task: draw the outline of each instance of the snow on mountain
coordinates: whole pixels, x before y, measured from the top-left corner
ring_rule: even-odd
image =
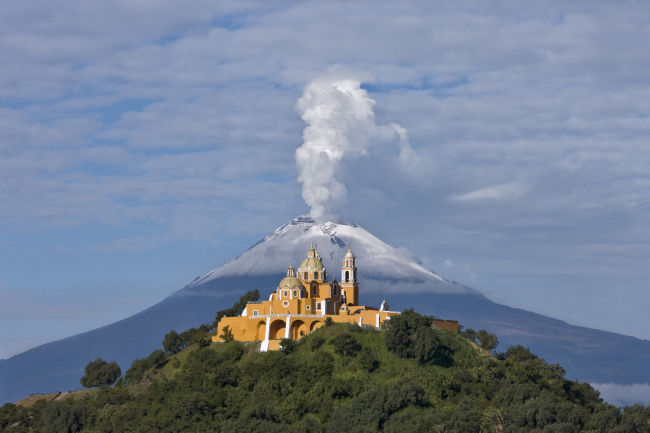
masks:
[[[416,293],[461,294],[478,293],[466,287],[446,280],[424,266],[405,249],[391,247],[356,224],[327,222],[318,225],[308,215],[302,215],[285,224],[261,240],[246,252],[191,283],[188,288],[196,287],[222,277],[277,275],[283,274],[291,261],[296,269],[306,257],[311,242],[316,246],[328,273],[328,277],[340,279],[340,269],[349,246],[356,257],[360,283],[363,291],[367,293]]]

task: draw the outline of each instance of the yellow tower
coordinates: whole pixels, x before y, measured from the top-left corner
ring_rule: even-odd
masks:
[[[359,290],[357,276],[356,260],[349,248],[344,258],[344,262],[343,264],[340,285],[344,292],[345,301],[347,305],[359,306]]]

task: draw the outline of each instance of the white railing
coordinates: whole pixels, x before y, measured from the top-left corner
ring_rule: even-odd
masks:
[[[322,318],[325,316],[324,315],[302,314],[269,314],[271,315],[266,315],[248,316],[249,319],[253,319],[268,318],[266,317],[273,318],[284,318],[289,317],[294,318],[292,317],[299,318]]]

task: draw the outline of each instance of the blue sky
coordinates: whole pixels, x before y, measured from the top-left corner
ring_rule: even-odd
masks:
[[[646,2],[452,2],[227,2],[197,1],[190,4],[164,1],[52,2],[3,2],[0,6],[0,328],[0,359],[37,345],[104,325],[142,310],[238,254],[276,227],[309,210],[302,198],[295,158],[305,126],[294,106],[309,82],[331,70],[344,70],[358,79],[375,101],[376,124],[398,123],[406,129],[421,169],[402,175],[382,148],[341,164],[338,175],[349,193],[340,217],[358,223],[389,244],[406,247],[440,275],[478,289],[494,300],[579,324],[650,339],[649,292],[650,123],[649,6]]]

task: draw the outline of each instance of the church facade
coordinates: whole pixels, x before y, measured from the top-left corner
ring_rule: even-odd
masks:
[[[335,276],[328,282],[328,275],[316,248],[312,244],[308,252],[308,256],[296,271],[290,264],[286,274],[275,291],[270,295],[269,300],[249,303],[240,317],[224,317],[218,324],[219,333],[228,325],[235,339],[241,341],[262,341],[261,351],[277,350],[281,339],[286,338],[297,340],[323,325],[327,317],[338,323],[353,323],[378,327],[386,320],[400,313],[388,311],[388,306],[385,300],[379,308],[359,305],[359,287],[357,275],[356,259],[349,249],[343,260],[340,283]],[[219,336],[214,336],[212,341],[220,341]]]

